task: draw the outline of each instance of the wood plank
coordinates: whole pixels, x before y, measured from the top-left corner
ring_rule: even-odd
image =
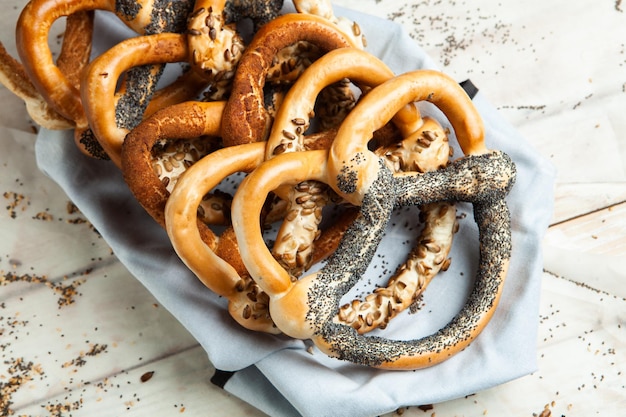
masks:
[[[626,257],[626,202],[603,208],[593,212],[553,226],[549,228],[545,240],[547,244],[574,251],[622,257]]]
[[[547,406],[552,416],[620,415],[626,405],[626,387],[623,376],[626,371],[626,358],[621,349],[626,343],[626,332],[624,327],[626,300],[601,291],[596,291],[562,278],[546,273],[542,282],[542,299],[540,309],[538,343],[538,370],[530,375],[467,397],[435,405],[427,414],[415,407],[404,410],[402,417],[430,416],[482,415],[497,416],[515,415],[520,416],[539,416]]]
[[[265,416],[261,412],[212,384],[208,381],[214,370],[201,347],[196,346],[159,359],[94,380],[81,382],[65,389],[61,392],[42,401],[25,405],[16,409],[16,415],[41,415],[43,411],[60,410],[77,417],[83,416],[96,417],[131,416],[142,417],[162,415],[167,416],[195,416],[222,415],[236,417]]]
[[[559,223],[576,218],[576,217],[600,210],[604,208],[626,202],[626,182],[619,182],[615,183],[558,183],[555,189],[555,207],[552,224]]]

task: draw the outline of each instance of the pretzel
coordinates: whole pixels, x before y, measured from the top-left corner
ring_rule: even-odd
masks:
[[[165,226],[163,213],[166,202],[181,175],[196,162],[219,147],[219,136],[224,102],[211,102],[189,101],[166,107],[149,116],[128,133],[121,148],[120,162],[125,181],[137,199],[144,208],[161,226]],[[201,220],[207,224],[220,224],[225,225],[230,223],[230,196],[219,193],[205,196],[198,208]],[[268,221],[273,222],[284,215],[284,205],[278,204],[274,210],[268,213]],[[329,141],[324,135],[318,135],[318,146],[328,147]]]
[[[80,149],[87,154],[95,154],[99,157],[106,157],[93,140],[93,134],[89,131],[78,88],[71,82],[54,62],[48,43],[48,35],[53,23],[62,17],[85,11],[102,10],[115,13],[124,23],[139,34],[181,31],[192,6],[192,0],[183,0],[166,4],[155,1],[137,0],[31,0],[22,11],[18,20],[16,30],[17,49],[27,75],[47,103],[63,117],[76,124],[75,140]],[[90,39],[89,34],[85,33],[84,39]]]
[[[0,43],[0,82],[10,91],[24,102],[29,116],[40,126],[53,130],[61,130],[73,128],[74,125],[72,121],[66,119],[53,109],[49,105],[38,92],[24,71],[23,66],[8,53],[2,43]]]
[[[241,59],[233,80],[232,92],[225,109],[223,124],[223,140],[225,146],[262,141],[266,140],[271,124],[271,118],[264,106],[264,94],[263,89],[273,61],[280,50],[299,41],[306,41],[318,46],[323,53],[341,47],[353,46],[352,42],[333,24],[327,20],[313,15],[287,14],[278,17],[261,28],[246,49]]]
[[[185,62],[188,56],[188,48],[186,36],[173,33],[162,33],[153,35],[132,37],[117,44],[95,59],[89,66],[84,76],[81,93],[87,119],[95,135],[105,152],[116,165],[120,166],[120,155],[122,143],[129,131],[140,123],[143,118],[150,115],[159,108],[163,108],[178,102],[189,100],[205,87],[210,82],[197,73],[189,72],[183,78],[160,94],[156,93],[153,97],[159,77],[154,72],[151,76],[140,75],[161,70],[160,65],[150,65],[178,62]],[[129,70],[137,71],[138,76],[131,80],[127,75],[120,88],[117,81]]]
[[[210,289],[229,300],[229,312],[236,321],[247,329],[272,333],[279,333],[270,316],[268,305],[269,298],[250,277],[240,258],[233,228],[228,228],[218,237],[203,223],[198,221],[197,207],[202,201],[204,195],[209,192],[227,177],[238,172],[250,172],[257,168],[264,160],[265,142],[258,142],[250,144],[240,145],[220,149],[206,156],[189,168],[177,183],[167,201],[164,214],[166,230],[176,252],[191,271]],[[335,249],[339,237],[345,228],[344,217],[329,228],[322,239],[326,244],[316,249],[312,256],[317,263]]]
[[[342,80],[351,80],[361,86],[375,86],[392,77],[393,73],[382,61],[368,53],[355,48],[341,48],[329,52],[321,57],[305,70],[287,94],[275,117],[266,150],[266,160],[282,153],[306,150],[304,138],[311,124],[310,115],[314,114],[316,99],[326,87]],[[289,188],[285,195],[290,207],[291,215],[284,220],[278,234],[273,250],[273,254],[285,269],[297,275],[310,266],[310,257],[317,238],[322,209],[332,198],[326,185],[313,182],[306,182],[306,187],[300,185]],[[418,129],[423,123],[419,112],[413,105],[404,107],[395,118],[398,125],[405,135]]]
[[[509,212],[504,198],[514,183],[515,166],[505,153],[486,149],[484,142],[484,129],[479,115],[462,88],[452,80],[438,72],[423,70],[397,76],[370,91],[343,122],[329,151],[313,151],[283,154],[263,163],[242,182],[233,200],[232,219],[244,264],[255,281],[269,296],[270,309],[276,325],[287,335],[302,339],[311,339],[318,348],[333,357],[358,364],[387,369],[416,369],[434,365],[465,349],[487,325],[497,306],[510,260],[511,244]],[[381,337],[359,335],[353,327],[333,322],[341,298],[360,279],[382,238],[384,228],[395,206],[431,204],[438,201],[466,201],[472,203],[479,232],[480,261],[474,288],[462,310],[443,328],[434,334],[413,340],[392,340]],[[362,211],[345,234],[338,248],[321,270],[293,282],[269,253],[252,213],[259,212],[265,193],[287,183],[294,184],[305,179],[326,181],[343,197],[359,205]],[[398,110],[407,103],[428,100],[440,108],[450,121],[465,156],[441,170],[423,173],[392,174],[381,159],[367,149],[367,143],[374,130],[388,122]]]
[[[294,44],[283,48],[279,50],[269,71],[267,79],[270,83],[294,83],[301,73],[323,54],[317,46],[305,41],[299,41]],[[320,129],[327,129],[336,127],[355,104],[356,100],[348,80],[341,80],[333,84],[329,85],[320,92],[315,108]],[[300,13],[318,16],[334,24],[347,37],[352,41],[353,46],[359,49],[364,49],[366,45],[365,37],[361,32],[359,25],[355,22],[351,22],[344,18],[339,18],[334,15],[330,1],[326,0],[314,1],[304,1],[294,1],[295,8]]]
[[[263,159],[264,143],[260,142],[246,147],[235,147],[223,148],[209,155],[191,167],[174,188],[165,208],[166,229],[175,250],[179,256],[194,274],[213,292],[228,299],[228,310],[232,317],[244,327],[252,330],[273,333],[279,333],[269,315],[267,295],[258,291],[258,287],[249,277],[246,271],[236,259],[238,255],[236,243],[232,237],[232,229],[227,229],[222,236],[218,237],[207,227],[198,228],[197,209],[206,193],[215,187],[227,176],[237,172],[248,172],[255,168]]]
[[[74,128],[74,123],[55,111],[37,90],[26,73],[23,65],[9,54],[0,42],[0,81],[14,94],[23,100],[32,119],[40,126],[53,130],[62,130]],[[67,16],[64,35],[57,63],[59,70],[75,88],[79,85],[81,73],[87,64],[89,60],[93,30],[94,15],[92,11],[84,11],[71,14]]]
[[[316,15],[324,18],[334,23],[348,36],[352,39],[354,43],[359,49],[363,49],[367,46],[367,42],[365,36],[362,32],[360,27],[357,22],[352,22],[345,18],[335,16],[333,10],[332,5],[330,0],[294,0],[293,2],[296,9],[299,13],[304,13]]]
[[[209,138],[220,136],[222,114],[225,102],[184,102],[179,104],[166,107],[150,116],[129,132],[121,148],[120,162],[124,178],[130,189],[142,206],[160,225],[165,226],[163,214],[168,197],[181,174],[190,166],[215,149]],[[230,214],[226,212],[230,203],[219,196],[208,196],[201,205],[204,221],[213,224],[225,223]],[[166,150],[174,140],[180,144],[172,154],[159,162],[155,160],[154,153],[155,144]]]
[[[407,259],[390,278],[385,286],[380,286],[362,300],[356,299],[342,306],[333,321],[350,325],[361,334],[368,332],[376,328],[386,328],[390,320],[409,307],[420,297],[434,277],[441,271],[447,271],[452,260],[448,257],[452,245],[453,237],[459,228],[454,204],[449,202],[435,202],[420,207],[420,218],[424,226],[417,240],[416,246],[411,250]],[[446,132],[436,120],[426,117],[418,130],[400,142],[381,147],[374,151],[393,173],[408,172],[426,172],[444,168],[448,162],[448,156],[451,152]]]

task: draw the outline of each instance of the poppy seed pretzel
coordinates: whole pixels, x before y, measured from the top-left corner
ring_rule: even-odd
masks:
[[[48,36],[53,23],[63,17],[82,12],[101,10],[112,12],[129,27],[140,34],[163,32],[174,32],[182,29],[193,4],[191,0],[183,0],[172,3],[166,3],[159,0],[31,0],[24,8],[18,20],[16,30],[16,39],[18,52],[26,73],[37,90],[53,109],[76,125],[75,142],[84,153],[98,157],[106,157],[95,141],[89,127],[84,113],[79,90],[63,73],[53,60],[48,41]],[[131,78],[138,78],[155,76],[144,73],[140,75],[132,75]],[[90,35],[86,33],[82,38],[90,40]],[[126,100],[134,100],[132,93]]]
[[[490,321],[499,301],[511,254],[511,241],[509,211],[504,199],[515,181],[515,166],[505,153],[488,150],[484,144],[484,130],[480,116],[463,90],[456,82],[438,72],[423,70],[399,75],[371,90],[342,123],[329,151],[313,151],[283,154],[263,163],[242,182],[233,200],[232,219],[243,262],[253,278],[269,296],[271,310],[276,326],[289,336],[311,340],[321,350],[331,356],[357,364],[388,369],[416,369],[435,365],[468,347]],[[361,279],[373,257],[394,208],[410,205],[424,205],[441,201],[466,201],[472,203],[479,234],[480,255],[474,288],[463,308],[447,325],[434,334],[411,340],[393,340],[381,337],[360,335],[350,326],[334,322],[341,298]],[[287,183],[296,183],[305,179],[327,181],[339,195],[358,204],[362,210],[345,234],[338,248],[319,271],[292,282],[264,247],[260,229],[250,214],[260,210],[264,194]],[[438,106],[448,118],[466,156],[453,162],[443,169],[430,172],[393,174],[381,159],[366,148],[372,132],[387,122],[405,104],[426,99]]]
[[[266,140],[269,134],[272,121],[264,105],[264,88],[269,71],[275,58],[280,50],[299,41],[307,41],[319,47],[322,53],[341,47],[353,46],[350,40],[333,24],[327,20],[316,16],[297,14],[283,14],[265,25],[257,32],[241,58],[233,82],[232,91],[225,110],[223,124],[223,139],[226,146]]]
[[[209,84],[209,80],[199,73],[189,71],[176,81],[160,90],[156,89],[163,63],[186,62],[189,50],[186,36],[175,33],[161,33],[152,35],[133,37],[126,39],[115,45],[93,60],[84,75],[80,91],[87,120],[95,136],[113,163],[119,167],[121,148],[125,136],[145,118],[160,108],[193,99]],[[126,75],[128,71],[135,71],[136,77]],[[120,86],[119,79],[124,80]],[[133,96],[132,101],[126,98]]]

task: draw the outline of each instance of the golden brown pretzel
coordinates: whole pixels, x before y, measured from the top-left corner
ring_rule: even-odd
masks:
[[[166,203],[165,214],[166,229],[175,250],[181,259],[208,288],[229,300],[229,312],[237,322],[248,329],[273,333],[280,332],[273,323],[268,308],[269,298],[250,277],[241,260],[232,228],[227,228],[218,238],[205,224],[199,222],[197,208],[204,196],[228,176],[240,172],[250,172],[259,166],[264,160],[265,142],[254,143],[223,148],[208,155],[189,168],[176,184]],[[324,258],[334,250],[345,226],[343,218],[324,231],[323,244],[314,252],[313,257],[316,262]],[[258,216],[257,221],[262,222]]]
[[[169,194],[179,177],[188,167],[214,149],[209,137],[220,137],[221,124],[224,102],[185,102],[167,107],[153,114],[129,132],[121,147],[120,162],[124,177],[131,191],[146,210],[160,225],[165,226],[163,214]],[[189,148],[187,152],[181,153],[171,160],[172,168],[166,167],[159,172],[155,172],[155,156],[152,152],[157,144],[178,141]],[[204,200],[203,210],[207,222],[219,223],[230,214],[223,212],[227,207],[219,197],[214,200]]]
[[[382,61],[370,54],[357,48],[340,48],[329,52],[314,62],[303,72],[287,94],[275,117],[266,150],[266,160],[278,154],[305,150],[305,133],[309,129],[317,98],[326,87],[342,80],[351,80],[361,86],[373,87],[391,78],[394,74]],[[283,222],[273,249],[273,254],[281,263],[283,267],[296,275],[300,275],[303,269],[309,267],[310,258],[318,233],[318,226],[321,220],[321,210],[331,198],[327,185],[308,182],[307,188],[291,187],[284,194],[292,212],[298,214],[289,217]],[[393,118],[404,135],[412,134],[423,125],[423,121],[417,108],[412,105],[407,105]],[[446,142],[445,159],[438,158],[434,168],[446,163],[448,155]],[[423,155],[422,161],[428,161],[433,155]]]
[[[250,172],[263,161],[264,142],[260,142],[246,147],[233,147],[223,148],[211,154],[190,168],[174,188],[165,208],[165,226],[175,251],[192,272],[211,290],[228,300],[228,310],[232,317],[245,328],[272,333],[279,333],[269,315],[267,295],[261,292],[237,259],[238,255],[236,244],[232,238],[232,229],[226,229],[225,234],[217,238],[207,226],[199,226],[197,209],[205,194],[221,182],[226,176],[239,172]],[[227,245],[230,250],[225,250],[221,245]]]
[[[352,38],[354,43],[358,48],[363,49],[367,46],[366,38],[357,22],[352,22],[345,18],[335,16],[333,10],[332,5],[330,0],[294,0],[294,6],[299,13],[304,13],[316,15],[324,18],[334,23],[348,36]]]
[[[487,152],[484,142],[482,120],[463,90],[447,76],[437,71],[422,70],[414,73],[410,78],[405,74],[388,81],[391,86],[379,91],[394,91],[393,97],[397,102],[428,101],[436,105],[445,113],[453,128],[460,146],[466,155],[482,154]],[[362,198],[377,175],[379,164],[379,158],[367,151],[367,143],[362,139],[358,141],[339,140],[331,149],[329,169],[333,188],[346,200],[356,205],[360,205]],[[344,132],[354,129],[353,134],[361,139],[372,132],[372,126],[381,126],[383,120],[389,120],[395,113],[395,107],[386,105],[389,99],[376,102],[371,97],[368,102],[371,107],[371,117],[361,124],[348,123],[341,126]],[[344,164],[355,155],[362,157],[353,169]],[[420,94],[415,97],[411,96],[416,92]]]
[[[75,139],[80,149],[87,153],[97,153],[91,142],[92,137],[83,109],[79,90],[64,74],[54,62],[48,43],[48,35],[53,23],[62,17],[85,11],[102,10],[115,13],[122,21],[139,34],[179,31],[183,28],[192,5],[192,0],[183,0],[169,4],[161,4],[152,0],[31,0],[22,11],[17,23],[16,38],[19,55],[29,79],[42,96],[59,114],[75,123],[77,127]]]
[[[0,83],[15,95],[24,101],[28,113],[32,120],[40,126],[53,130],[62,130],[69,129],[74,127],[74,123],[62,116],[52,108],[36,89],[26,74],[21,63],[14,58],[7,52],[2,43],[0,43]]]
[[[240,62],[233,81],[233,89],[225,110],[223,125],[223,138],[225,146],[261,141],[265,141],[269,132],[271,121],[264,104],[264,94],[263,90],[268,72],[277,53],[282,49],[299,41],[306,41],[318,46],[323,53],[341,47],[353,46],[352,42],[333,24],[327,20],[313,15],[288,14],[279,17],[262,27],[256,34],[244,53]]]
[[[128,70],[134,69],[140,73],[160,70],[160,66],[151,64],[162,64],[185,61],[188,55],[187,38],[183,35],[172,33],[162,33],[153,35],[133,37],[120,42],[96,58],[89,66],[84,75],[81,87],[81,94],[87,119],[96,137],[112,161],[119,166],[121,147],[124,139],[130,130],[139,124],[144,117],[163,107],[190,99],[197,95],[210,82],[199,74],[190,72],[184,75],[181,82],[165,88],[165,92],[152,98],[159,76],[139,76],[134,79],[124,78],[125,82],[120,89],[117,82]],[[136,79],[143,79],[145,83],[137,83]]]
[[[485,149],[481,119],[465,93],[453,80],[431,71],[417,71],[398,76],[376,87],[365,96],[342,124],[329,152],[320,151],[283,154],[263,163],[242,182],[233,200],[232,218],[243,261],[251,275],[270,298],[270,310],[278,328],[292,337],[310,339],[324,352],[334,357],[359,364],[390,369],[415,369],[434,365],[465,349],[483,329],[492,317],[499,300],[510,259],[511,241],[508,209],[504,199],[514,181],[516,167],[504,153]],[[431,204],[438,201],[467,201],[472,203],[479,232],[480,258],[475,287],[465,306],[451,322],[435,334],[420,339],[405,341],[359,335],[352,327],[333,322],[341,297],[360,280],[380,241],[386,224],[395,206]],[[361,207],[361,213],[345,234],[339,247],[320,271],[293,282],[272,257],[263,243],[259,227],[249,214],[258,212],[265,193],[287,183],[293,184],[306,179],[329,182],[341,196],[352,197]],[[393,175],[381,160],[365,147],[373,131],[388,121],[406,103],[427,99],[442,105],[467,156],[454,162],[442,170],[421,174],[417,173]],[[354,154],[346,154],[347,142],[356,142]],[[374,177],[365,175],[362,171],[375,165]],[[364,183],[368,187],[363,193],[359,189]],[[462,123],[463,118],[477,123]]]

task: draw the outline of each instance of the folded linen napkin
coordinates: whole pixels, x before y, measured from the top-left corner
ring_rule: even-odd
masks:
[[[554,170],[489,103],[478,91],[473,100],[485,120],[487,147],[507,152],[516,164],[518,173],[516,184],[507,199],[512,215],[513,252],[509,273],[500,304],[491,322],[470,347],[442,364],[418,371],[387,371],[366,368],[326,357],[305,341],[251,332],[240,327],[227,314],[225,301],[204,287],[183,264],[172,249],[166,234],[139,206],[127,188],[119,171],[110,163],[86,158],[74,147],[70,132],[40,131],[36,145],[37,159],[40,169],[58,183],[103,236],[123,264],[197,339],[218,371],[212,381],[271,416],[376,416],[404,406],[435,403],[471,394],[533,372],[536,366],[535,354],[542,261],[540,243],[552,214]],[[422,299],[423,307],[415,314],[406,312],[394,319],[386,329],[374,333],[396,339],[415,338],[432,333],[447,323],[462,306],[471,288],[477,261],[477,233],[469,204],[458,204],[461,227],[454,241],[451,268],[433,280]],[[422,68],[436,68],[435,64],[398,25],[383,19],[336,7],[335,14],[357,21],[368,38],[368,51],[378,56],[397,73]],[[407,220],[414,225],[417,211],[399,213],[390,226],[366,278],[351,294],[374,288],[382,269],[394,270],[406,254],[397,248],[410,247],[405,243],[416,237],[403,226]],[[100,37],[95,46],[96,54],[109,43],[130,35],[114,18],[102,13],[97,20]],[[433,109],[425,109],[433,112],[446,125],[445,119]],[[294,10],[289,3],[284,11]],[[457,146],[454,155],[462,155]]]

